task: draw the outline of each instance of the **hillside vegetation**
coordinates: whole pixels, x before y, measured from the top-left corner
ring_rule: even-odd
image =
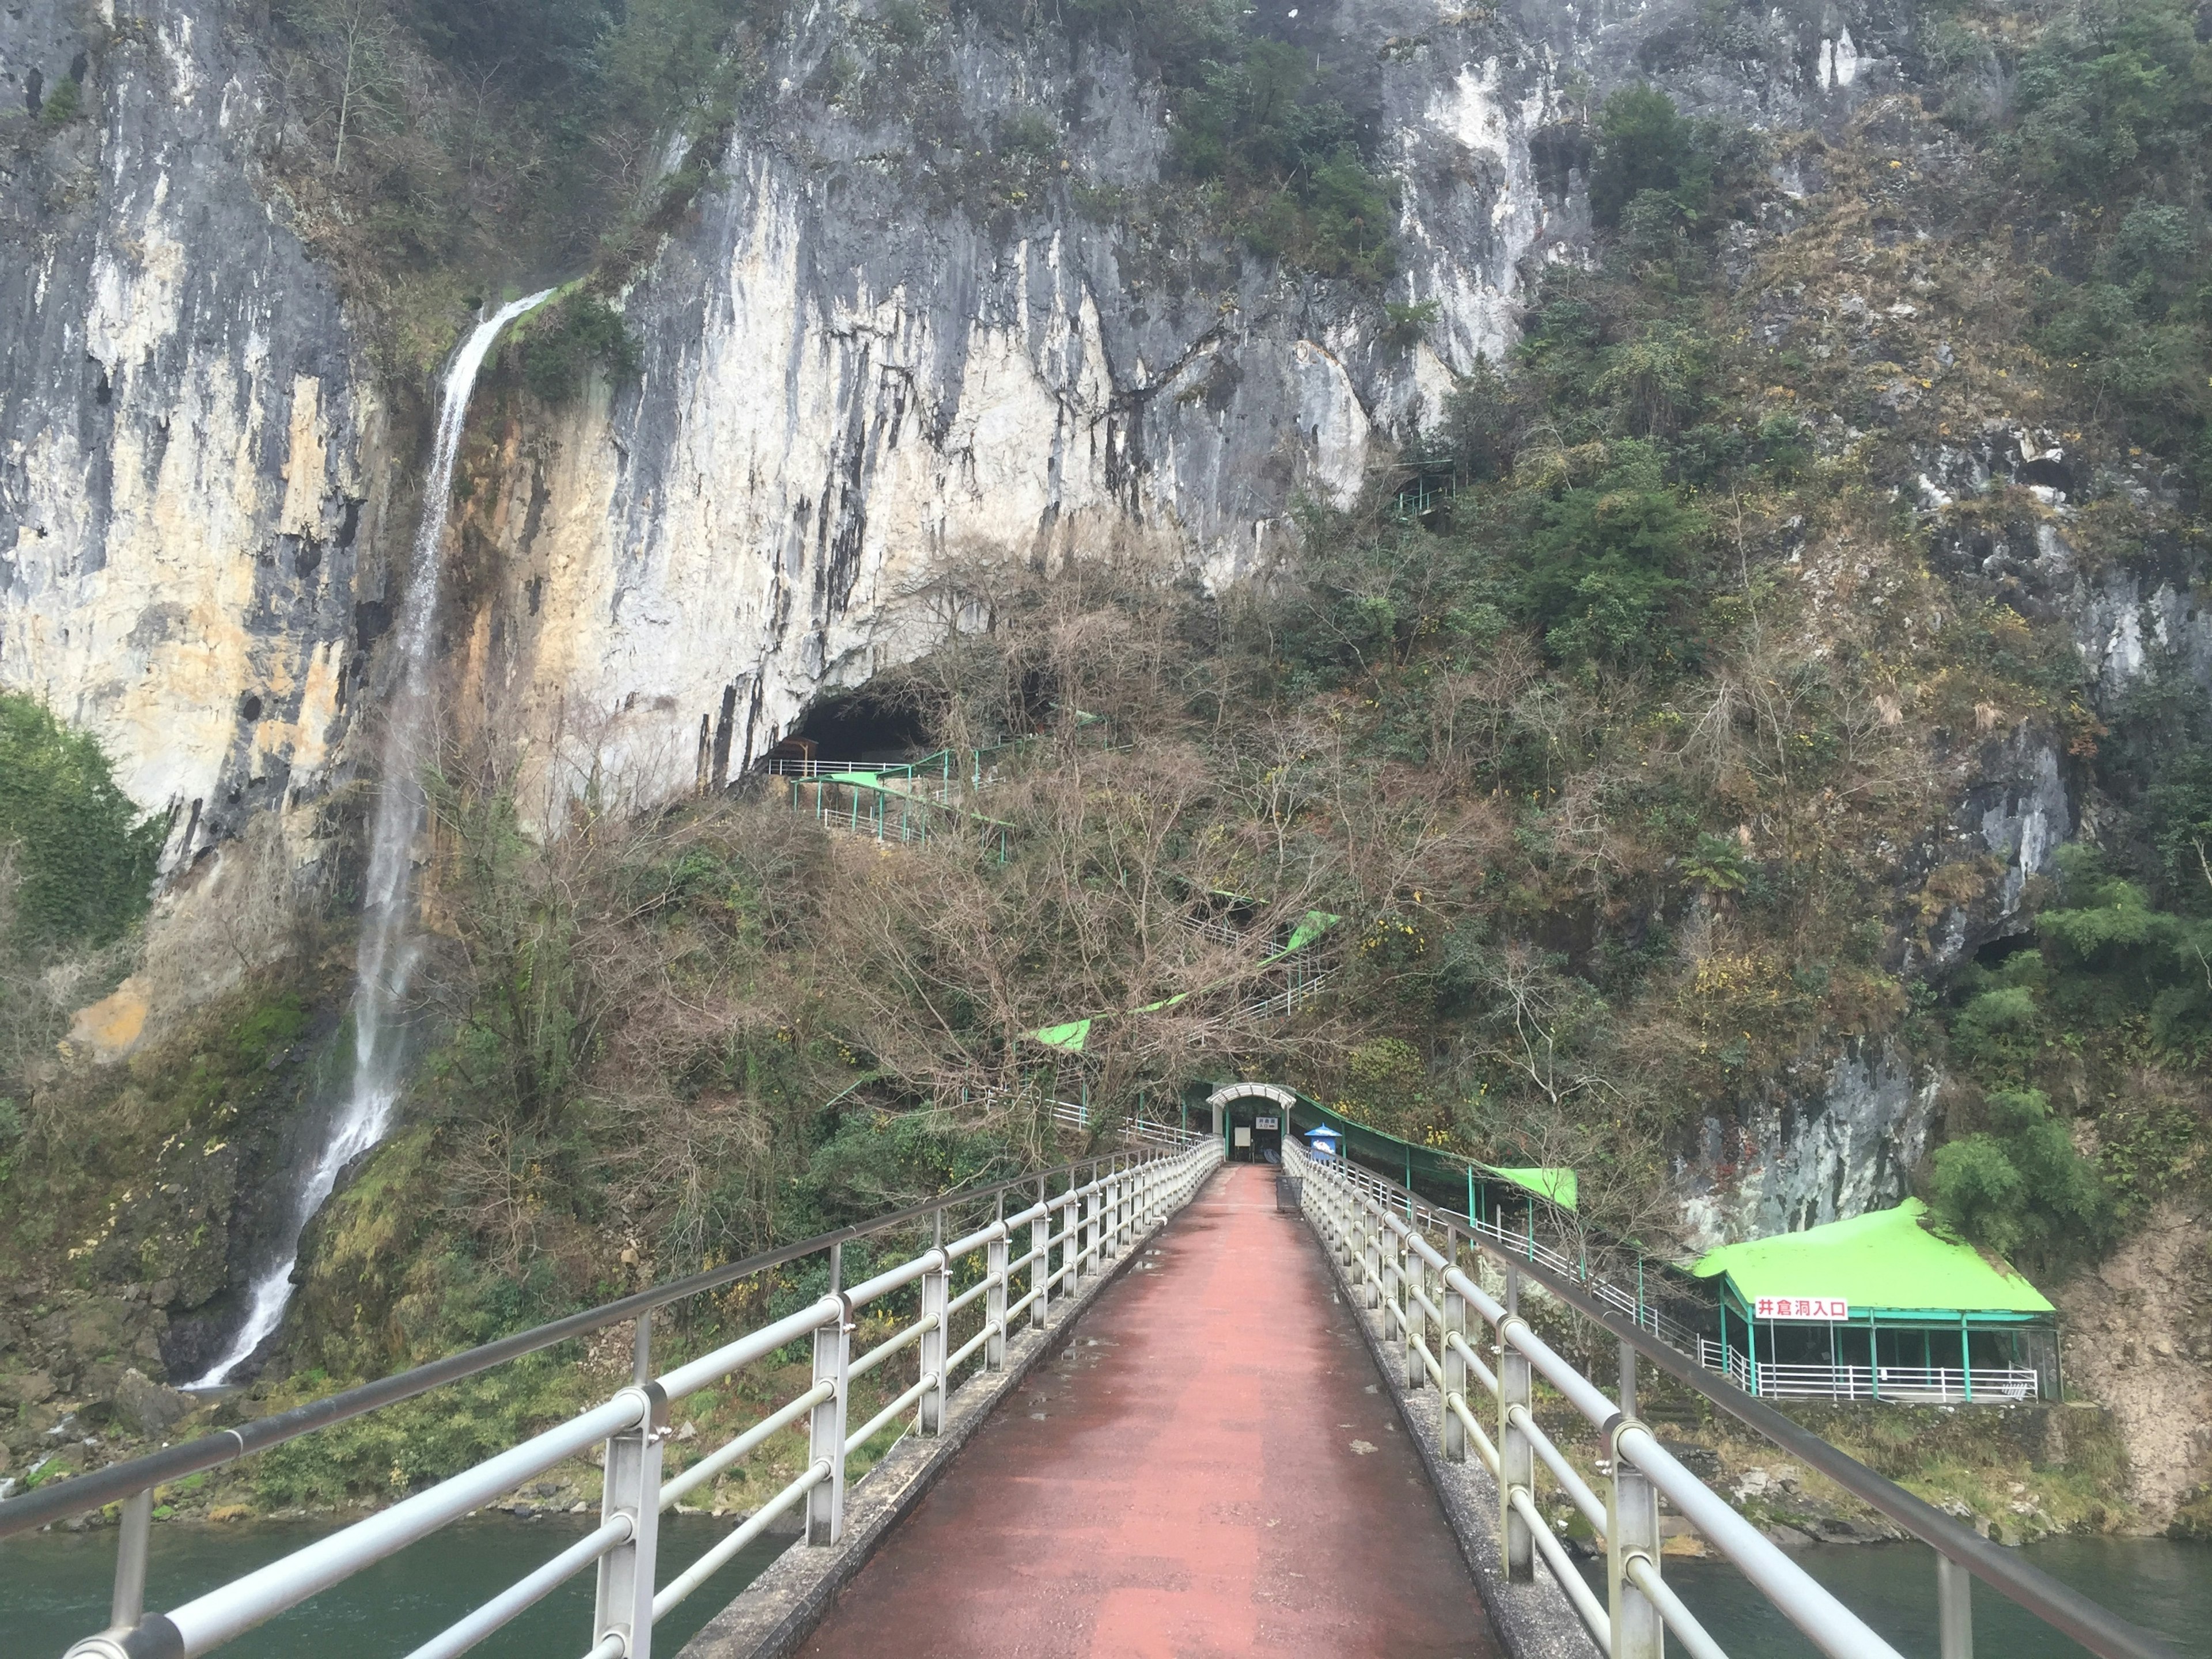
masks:
[[[2190,591],[2202,580],[2212,294],[2203,281],[2212,58],[2181,0],[2023,9],[1965,1],[1929,9],[1923,97],[1876,100],[1844,132],[1755,134],[1687,115],[1656,87],[1621,90],[1590,111],[1592,256],[1544,272],[1510,360],[1476,372],[1354,501],[1309,504],[1277,566],[1222,592],[1129,555],[1036,569],[976,555],[933,572],[937,647],[866,690],[957,750],[1015,734],[968,832],[899,849],[822,830],[771,784],[635,818],[583,801],[556,835],[533,840],[499,758],[453,740],[436,774],[428,1049],[399,1132],[317,1223],[299,1325],[260,1392],[283,1400],[1061,1152],[1040,1103],[1080,1085],[1110,1114],[1230,1073],[1280,1078],[1393,1134],[1496,1162],[1572,1164],[1594,1220],[1666,1249],[1680,1226],[1674,1168],[1717,1123],[1812,1094],[1844,1045],[1892,1043],[1943,1081],[1934,1150],[1911,1177],[1948,1225],[2057,1283],[2126,1237],[2156,1205],[2203,1201],[2212,991],[2212,702],[2177,652],[2116,686],[2087,672],[2072,629],[2079,585],[2126,573]],[[712,129],[753,60],[697,49],[769,27],[750,11],[672,0],[533,27],[544,57],[494,65],[472,28],[374,9],[393,74],[354,115],[330,113],[345,9],[274,9],[318,102],[286,139],[343,200],[382,201],[422,169],[403,237],[428,292],[588,174],[617,243],[674,187],[608,136]],[[1389,277],[1388,180],[1334,88],[1210,10],[1071,7],[1069,21],[1158,52],[1178,117],[1170,179],[1222,240],[1360,284]],[[19,1151],[0,1153],[0,1194],[42,1195],[0,1241],[0,1264],[50,1292],[176,1275],[168,1235],[124,1216],[109,1255],[56,1253],[95,1231],[130,1159],[276,1097],[253,1069],[282,1060],[250,998],[131,1075],[21,1066]],[[1336,977],[1286,1018],[1245,1007],[1264,970],[1177,922],[1203,895],[1241,896],[1263,930],[1321,909],[1346,919],[1313,949]],[[2049,754],[2084,835],[2016,891],[1966,804]],[[951,23],[923,4],[883,8],[829,90],[845,98]],[[285,1492],[387,1491],[384,1448],[364,1441]],[[482,73],[501,165],[459,167],[462,72]],[[996,134],[992,191],[1046,175],[1049,125]],[[1097,1018],[1081,1074],[1029,1034],[1085,1015]],[[214,1082],[191,1099],[147,1083],[198,1054]],[[481,1416],[566,1409],[542,1376]],[[617,341],[580,309],[584,341],[548,386]],[[1415,473],[1449,490],[1417,510],[1400,486]],[[1428,323],[1416,307],[1388,319],[1407,349]]]

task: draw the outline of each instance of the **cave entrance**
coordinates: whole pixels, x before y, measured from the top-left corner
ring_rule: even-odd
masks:
[[[862,687],[852,691],[825,693],[804,709],[782,740],[769,751],[769,759],[806,758],[833,765],[890,766],[915,760],[935,748],[919,712],[903,700]]]

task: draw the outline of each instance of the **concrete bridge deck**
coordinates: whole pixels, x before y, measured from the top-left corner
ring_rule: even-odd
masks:
[[[1475,1659],[1498,1650],[1457,1544],[1358,1330],[1302,1222],[1275,1212],[1271,1167],[1227,1166],[1085,1315],[1068,1349],[1026,1379],[857,1577],[802,1650],[811,1659],[1095,1656],[1372,1655],[1403,1659]]]

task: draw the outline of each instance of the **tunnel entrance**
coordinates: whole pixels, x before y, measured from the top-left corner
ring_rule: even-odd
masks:
[[[1246,1097],[1231,1103],[1226,1109],[1230,1159],[1236,1162],[1280,1163],[1284,1111],[1275,1102],[1263,1097]]]

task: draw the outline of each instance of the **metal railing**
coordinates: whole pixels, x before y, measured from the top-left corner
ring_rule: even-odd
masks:
[[[1464,1462],[1471,1447],[1498,1484],[1503,1552],[1510,1577],[1526,1580],[1541,1559],[1608,1659],[1662,1659],[1668,1633],[1697,1659],[1726,1659],[1723,1650],[1665,1582],[1661,1569],[1659,1501],[1662,1497],[1820,1650],[1836,1659],[1900,1659],[1893,1648],[1667,1450],[1636,1414],[1636,1362],[1647,1358],[1936,1549],[1942,1659],[1972,1659],[1971,1579],[1978,1578],[2104,1659],[2179,1659],[2170,1647],[1933,1508],[1711,1372],[1565,1275],[1464,1224],[1467,1218],[1425,1206],[1412,1193],[1333,1159],[1314,1159],[1286,1139],[1285,1164],[1305,1180],[1304,1210],[1391,1340],[1402,1342],[1407,1389],[1437,1389],[1440,1439],[1446,1459]],[[1519,1315],[1522,1278],[1620,1342],[1620,1396],[1617,1403],[1542,1340]],[[1595,1531],[1607,1550],[1607,1599],[1602,1605],[1558,1541],[1534,1498],[1540,1463]],[[1602,1498],[1534,1419],[1534,1380],[1540,1377],[1599,1431],[1611,1477]],[[1464,1244],[1504,1272],[1502,1301],[1460,1266]],[[1471,1325],[1469,1309],[1491,1329]]]
[[[1700,1337],[1697,1351],[1700,1364],[1723,1374],[1747,1393],[1758,1397],[1875,1401],[1903,1404],[2025,1402],[2040,1399],[2040,1377],[2033,1368],[2008,1366],[1961,1368],[1890,1366],[1872,1367],[1844,1364],[1784,1364],[1753,1360],[1731,1347],[1724,1352],[1718,1340]]]
[[[1380,1202],[1399,1206],[1401,1194],[1408,1196],[1419,1224],[1431,1231],[1445,1227],[1484,1237],[1518,1259],[1574,1280],[1618,1314],[1685,1352],[1702,1352],[1695,1346],[1705,1340],[1638,1292],[1589,1271],[1586,1264],[1539,1240],[1532,1231],[1517,1231],[1498,1221],[1464,1215],[1407,1194],[1407,1189],[1353,1164],[1341,1164],[1345,1177]]]
[[[604,1497],[599,1526],[407,1656],[446,1659],[465,1651],[579,1572],[596,1569],[598,1590],[587,1659],[650,1659],[652,1626],[781,1516],[798,1510],[809,1544],[834,1545],[842,1534],[848,1458],[911,1411],[915,1433],[939,1434],[962,1368],[1003,1369],[1012,1334],[1045,1325],[1051,1300],[1097,1272],[1185,1202],[1221,1156],[1211,1139],[1182,1149],[1101,1158],[945,1198],[689,1279],[327,1400],[0,1504],[0,1538],[122,1501],[116,1579],[108,1630],[72,1645],[66,1659],[194,1659],[572,1458],[605,1448]],[[286,1557],[161,1613],[144,1612],[150,1518],[155,1487],[594,1330],[635,1320],[632,1382],[601,1404]],[[829,1291],[812,1303],[654,1377],[650,1363],[651,1312],[665,1304],[826,1252]],[[803,1470],[665,1583],[658,1581],[658,1516],[786,1429],[808,1436]],[[811,1344],[811,1384],[726,1443],[665,1480],[662,1462],[671,1406],[796,1344]],[[927,1219],[933,1237],[928,1248],[848,1288],[842,1277],[846,1243]],[[856,1429],[847,1421],[853,1383],[912,1347],[916,1379]],[[915,1311],[864,1352],[851,1350],[857,1315],[915,1286]],[[947,1213],[983,1206],[991,1219],[959,1237],[945,1238]],[[1034,1191],[1035,1200],[1009,1215],[1008,1196]],[[953,1281],[964,1267],[975,1281],[956,1294]]]
[[[1139,1115],[1121,1119],[1117,1125],[1125,1139],[1152,1148],[1179,1151],[1211,1138],[1210,1134],[1177,1125],[1155,1123]],[[1094,1127],[1097,1116],[1083,1103],[1053,1099],[1048,1111],[1053,1121],[1065,1127],[1087,1131]]]

